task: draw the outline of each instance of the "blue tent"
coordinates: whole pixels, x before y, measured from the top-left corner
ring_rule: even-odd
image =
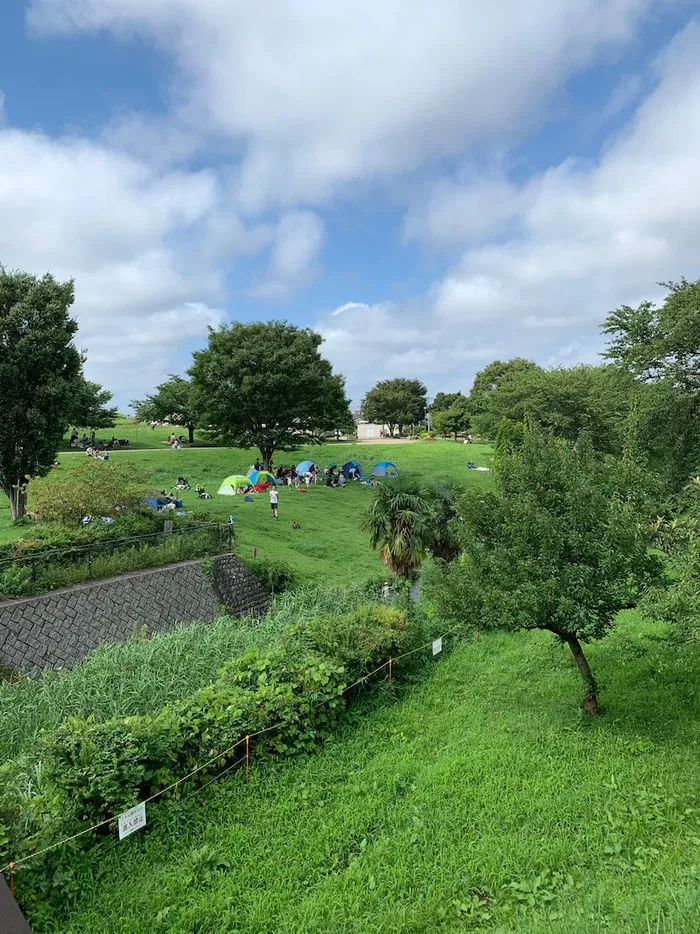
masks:
[[[350,473],[350,469],[354,467],[356,472],[356,476],[360,478],[364,478],[364,472],[361,466],[358,462],[352,461],[348,461],[341,468],[344,475],[349,480]]]
[[[373,477],[398,477],[398,471],[393,463],[384,461],[386,462],[380,462],[373,467],[370,476]]]
[[[278,485],[274,477],[270,472],[263,470],[256,471],[254,470],[249,475],[250,480],[253,485],[260,484],[270,483],[273,485]]]
[[[306,473],[310,471],[311,467],[315,466],[313,462],[309,460],[307,460],[300,463],[296,468],[297,473],[301,478]]]

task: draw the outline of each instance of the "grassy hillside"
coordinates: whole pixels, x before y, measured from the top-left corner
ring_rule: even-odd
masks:
[[[256,496],[253,503],[245,503],[242,497],[217,496],[216,492],[225,476],[237,473],[246,474],[255,458],[255,452],[236,449],[215,448],[174,451],[167,449],[135,453],[116,451],[112,458],[126,458],[151,470],[150,481],[154,488],[171,488],[181,473],[191,484],[202,483],[214,498],[201,502],[193,492],[181,494],[186,508],[197,510],[206,516],[226,521],[232,512],[236,517],[238,554],[250,556],[254,547],[259,557],[285,561],[293,567],[301,579],[332,582],[351,581],[378,571],[381,565],[377,556],[369,548],[367,534],[361,531],[359,524],[369,496],[369,488],[355,482],[344,489],[312,487],[308,494],[300,494],[293,488],[280,488],[280,521],[273,521],[267,495]],[[368,470],[378,461],[391,460],[402,473],[419,474],[426,478],[452,477],[465,484],[488,483],[491,475],[465,469],[469,458],[479,465],[487,463],[489,449],[485,446],[465,446],[448,441],[427,443],[375,445],[337,444],[301,449],[293,454],[278,455],[277,463],[298,463],[308,458],[323,466],[330,461],[341,464],[350,459],[357,460]],[[0,540],[22,534],[23,530],[10,527],[8,504],[3,498],[0,502]],[[73,460],[84,454],[62,454],[57,474],[69,467]],[[292,529],[292,521],[299,522],[300,530]]]
[[[426,679],[392,700],[381,694],[358,711],[354,723],[320,753],[279,768],[254,765],[249,786],[236,774],[178,804],[172,802],[149,810],[150,831],[115,845],[94,864],[94,875],[80,880],[78,899],[68,919],[34,929],[37,934],[206,934],[210,932],[322,934],[329,932],[416,932],[486,930],[495,934],[591,934],[597,932],[690,934],[700,929],[700,762],[698,750],[700,660],[666,644],[662,630],[643,626],[634,613],[626,613],[619,632],[590,649],[600,679],[605,713],[597,722],[583,719],[576,703],[580,690],[569,656],[544,634],[488,635],[438,658]]]

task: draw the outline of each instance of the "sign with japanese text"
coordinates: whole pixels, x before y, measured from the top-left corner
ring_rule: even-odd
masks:
[[[121,840],[138,830],[146,826],[146,808],[145,803],[141,803],[120,815],[118,819],[119,825],[119,839]]]

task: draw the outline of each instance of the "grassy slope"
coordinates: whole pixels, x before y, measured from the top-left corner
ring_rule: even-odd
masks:
[[[257,496],[252,504],[244,502],[242,497],[215,496],[222,479],[231,474],[247,472],[255,457],[254,451],[217,448],[174,451],[168,449],[138,453],[114,452],[113,458],[125,458],[152,469],[151,483],[157,488],[170,488],[181,473],[193,485],[199,481],[214,496],[212,500],[201,502],[193,491],[182,495],[186,508],[195,508],[225,521],[232,512],[236,517],[238,553],[250,556],[255,546],[259,557],[286,561],[292,565],[302,579],[329,582],[353,580],[380,570],[379,558],[369,549],[367,536],[358,524],[370,490],[362,484],[349,484],[345,490],[314,486],[307,495],[298,494],[294,488],[280,488],[280,521],[273,522],[267,496]],[[419,473],[423,476],[452,476],[468,484],[489,482],[489,474],[466,470],[466,461],[471,458],[479,465],[486,462],[488,448],[475,445],[468,447],[448,441],[395,445],[332,445],[302,449],[293,455],[278,455],[278,462],[297,463],[308,457],[323,466],[331,460],[338,464],[355,458],[367,469],[380,460],[392,460],[401,472]],[[10,528],[9,509],[4,499],[0,504],[0,540],[21,534],[22,530]],[[66,469],[74,459],[84,454],[63,454],[57,472]],[[300,523],[299,531],[292,528],[292,519]]]
[[[150,809],[151,831],[119,844],[95,866],[95,879],[81,879],[82,894],[69,919],[41,929],[68,934],[204,934],[210,932],[300,934],[490,930],[493,934],[590,934],[601,931],[688,934],[700,929],[700,764],[697,753],[700,704],[696,686],[700,661],[670,648],[632,614],[625,614],[622,630],[590,650],[603,687],[605,715],[595,722],[582,720],[576,702],[581,687],[568,656],[544,634],[488,635],[439,659],[428,678],[392,704],[384,698],[369,705],[342,737],[318,754],[283,767],[254,766],[249,788],[237,774],[180,804]],[[529,887],[542,872],[545,878],[529,903],[520,903],[510,884]],[[470,910],[470,893],[477,891],[485,900]],[[550,874],[571,874],[571,883]]]
[[[177,426],[157,426],[152,429],[150,425],[136,422],[128,419],[118,419],[114,428],[108,429],[101,429],[96,431],[96,440],[106,442],[114,436],[120,439],[128,439],[132,448],[141,449],[161,449],[165,447],[164,442],[174,432],[178,437],[181,435],[188,436],[187,430]],[[64,436],[60,450],[64,452],[70,452],[70,430]],[[199,432],[195,432],[195,443],[206,444],[210,443],[200,438]],[[91,431],[85,431],[89,436]],[[82,436],[83,430],[78,433]]]

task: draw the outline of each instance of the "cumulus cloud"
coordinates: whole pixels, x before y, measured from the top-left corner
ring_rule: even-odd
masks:
[[[424,374],[434,388],[468,388],[477,367],[475,353],[490,358],[522,354],[549,365],[594,361],[601,346],[599,326],[606,314],[619,304],[660,297],[658,281],[699,274],[700,206],[693,194],[700,186],[700,24],[691,23],[655,62],[656,87],[639,106],[628,126],[611,141],[597,163],[568,160],[517,187],[506,177],[484,181],[500,233],[490,242],[475,243],[474,221],[459,222],[459,213],[448,210],[452,195],[460,205],[481,205],[483,190],[480,179],[462,187],[450,180],[439,183],[424,204],[414,207],[406,223],[412,234],[439,245],[463,241],[462,259],[431,289],[424,305],[365,314],[366,329],[342,314],[335,323],[322,321],[331,354],[368,383],[411,359],[412,348],[422,348],[415,358],[416,373]],[[405,332],[412,347],[401,347]],[[497,219],[510,217],[507,228]],[[479,236],[488,240],[482,224]]]
[[[319,212],[331,198],[346,211],[359,190],[381,198],[382,185],[401,179],[411,191],[412,173],[459,158],[463,169],[413,200],[397,237],[449,253],[451,266],[425,295],[395,304],[352,300],[326,310],[318,319],[330,358],[348,376],[351,395],[357,400],[378,377],[420,375],[435,389],[467,389],[474,371],[496,356],[531,355],[545,363],[592,358],[599,343],[596,327],[611,306],[652,295],[654,281],[694,270],[700,226],[700,211],[693,196],[699,182],[700,66],[698,26],[690,25],[656,64],[656,87],[596,162],[569,160],[521,184],[496,167],[482,175],[469,168],[473,153],[507,152],[551,114],[572,75],[629,43],[661,0],[505,0],[496,7],[473,0],[443,0],[438,6],[405,0],[320,0],[270,7],[228,0],[30,0],[28,22],[35,35],[111,32],[157,43],[173,61],[173,93],[166,116],[127,114],[108,122],[96,140],[57,139],[0,128],[0,262],[77,277],[81,329],[104,382],[135,395],[153,374],[147,354],[174,354],[183,341],[197,341],[222,315],[233,258],[267,251],[255,282],[236,282],[237,289],[260,299],[284,300],[317,277],[327,232]],[[611,96],[604,119],[629,108],[642,89],[633,74]],[[192,170],[190,158],[203,164],[215,140],[216,169]]]
[[[274,233],[274,243],[270,267],[266,278],[252,289],[252,295],[265,299],[285,299],[292,290],[310,282],[319,273],[318,256],[323,243],[325,232],[323,222],[315,213],[308,211],[293,211],[285,214],[280,220]]]
[[[173,55],[183,80],[178,82],[177,116],[204,132],[225,136],[243,148],[239,190],[240,204],[253,213],[273,205],[318,202],[336,193],[341,185],[414,169],[428,158],[458,153],[471,144],[516,138],[535,120],[541,119],[569,76],[594,60],[601,50],[629,41],[656,0],[503,0],[496,8],[474,0],[443,0],[438,6],[406,0],[339,0],[275,5],[273,16],[268,5],[228,0],[32,0],[27,20],[37,34],[110,31],[153,39]]]
[[[59,279],[76,278],[76,313],[80,326],[79,342],[89,350],[88,374],[116,391],[119,403],[151,387],[150,374],[162,375],[180,344],[205,336],[208,325],[219,321],[222,314],[202,301],[221,298],[221,281],[210,261],[198,264],[199,234],[218,202],[217,181],[210,172],[157,172],[146,163],[89,141],[69,138],[53,140],[43,135],[0,128],[0,262],[7,268],[23,268],[40,273],[49,268]]]

